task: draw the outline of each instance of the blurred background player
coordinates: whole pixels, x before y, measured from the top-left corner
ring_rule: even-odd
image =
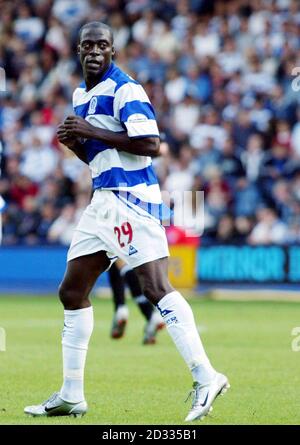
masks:
[[[147,321],[144,330],[143,344],[152,344],[156,343],[156,335],[158,331],[164,328],[164,323],[159,313],[143,294],[137,275],[129,266],[125,264],[122,260],[118,259],[111,267],[109,270],[109,279],[112,291],[114,307],[114,313],[111,330],[111,338],[118,339],[123,337],[127,325],[129,314],[129,310],[125,298],[125,286],[128,285],[132,297],[138,306],[140,311]]]

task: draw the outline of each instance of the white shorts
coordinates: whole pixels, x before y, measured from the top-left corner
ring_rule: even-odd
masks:
[[[119,197],[112,191],[100,190],[95,190],[91,203],[85,210],[74,232],[67,259],[69,261],[78,257],[91,254],[100,251],[105,251],[112,264],[118,257],[127,263],[130,267],[134,268],[145,263],[169,256],[169,250],[164,227],[160,224],[159,220],[152,216],[143,209],[131,204],[127,204],[126,200]]]

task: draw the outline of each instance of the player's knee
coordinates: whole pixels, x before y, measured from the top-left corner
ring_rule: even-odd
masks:
[[[168,293],[169,293],[169,287],[165,285],[161,284],[160,285],[151,283],[145,283],[145,285],[143,291],[144,294],[149,301],[155,305]]]
[[[70,291],[62,284],[61,283],[58,290],[58,294],[61,302],[65,307],[71,300],[72,302],[71,294],[70,296]]]
[[[72,310],[80,308],[82,306],[80,306],[82,298],[81,297],[76,289],[67,287],[63,284],[62,283],[59,287],[59,297],[65,309],[66,309]]]
[[[154,294],[150,288],[151,287],[144,286],[143,291],[143,293],[145,296],[151,303],[156,304],[153,300],[154,296]]]

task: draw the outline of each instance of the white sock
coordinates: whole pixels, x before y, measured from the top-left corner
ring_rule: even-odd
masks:
[[[137,304],[141,304],[148,303],[149,300],[143,295],[141,295],[139,296],[134,298],[135,303]]]
[[[162,298],[157,305],[165,323],[168,331],[176,346],[192,373],[194,380],[202,384],[209,383],[214,376],[216,371],[212,367],[203,347],[195,322],[191,307],[178,291],[173,291]]]
[[[129,311],[128,307],[124,304],[125,305],[119,305],[116,311],[116,318],[118,321],[123,320],[127,320],[129,317]]]
[[[84,400],[84,369],[89,340],[93,330],[93,308],[91,306],[83,309],[73,310],[64,310],[64,327],[62,336],[63,354],[63,373],[64,379],[60,394],[61,398],[67,402],[76,403]]]
[[[124,265],[119,271],[121,276],[124,277],[128,271],[132,270],[132,268],[128,265]]]

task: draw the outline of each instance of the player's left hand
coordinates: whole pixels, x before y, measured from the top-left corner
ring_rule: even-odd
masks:
[[[78,137],[88,139],[93,137],[93,133],[96,129],[91,124],[81,117],[77,116],[69,116],[65,119],[64,124],[65,131],[67,136],[74,137]]]

